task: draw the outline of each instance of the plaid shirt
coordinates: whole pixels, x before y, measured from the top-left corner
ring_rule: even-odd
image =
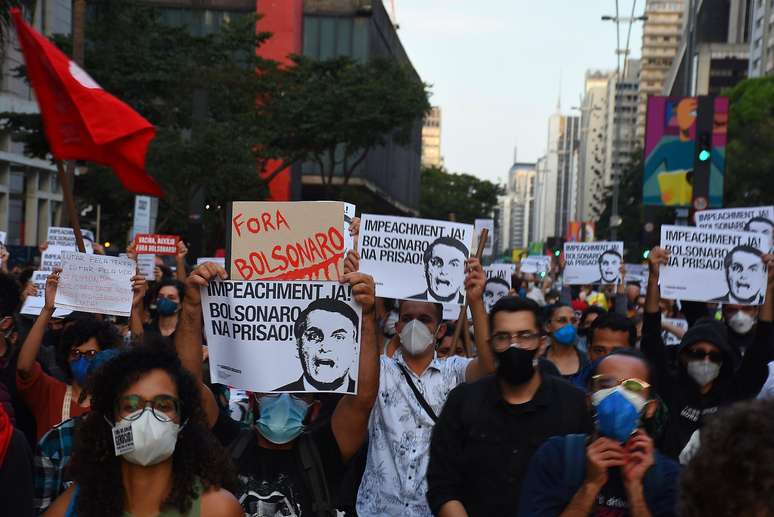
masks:
[[[33,463],[34,485],[34,494],[33,505],[37,515],[41,515],[66,488],[70,485],[71,481],[66,475],[66,471],[71,459],[75,430],[79,417],[73,417],[61,423],[50,430],[42,437],[37,446]]]

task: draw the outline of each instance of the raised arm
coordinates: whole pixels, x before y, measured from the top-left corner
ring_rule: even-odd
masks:
[[[142,319],[144,297],[147,290],[147,283],[145,277],[138,272],[132,279],[133,297],[129,323],[131,335],[133,341],[141,341],[144,331]]]
[[[659,302],[660,298],[659,276],[660,272],[660,266],[668,263],[669,251],[657,246],[652,249],[648,256],[649,276],[646,294],[645,313],[653,313],[660,312]]]
[[[668,252],[660,247],[654,247],[648,256],[649,274],[642,330],[641,350],[654,365],[656,378],[665,381],[668,374],[668,359],[665,345],[662,338],[661,315],[659,304],[660,297],[659,278],[660,266],[668,263]]]
[[[468,272],[465,284],[469,306],[472,314],[476,344],[478,351],[478,356],[466,367],[466,382],[473,382],[495,371],[495,364],[494,353],[489,342],[489,326],[487,313],[483,300],[483,294],[486,277],[479,260],[471,257],[468,261]]]
[[[362,308],[362,324],[360,334],[360,348],[357,391],[357,395],[346,395],[338,402],[331,419],[332,430],[340,449],[343,461],[351,459],[364,443],[367,437],[369,417],[377,396],[379,384],[379,353],[376,336],[377,332],[375,313],[375,285],[371,276],[360,273],[355,270],[344,274],[340,282],[352,285],[352,295]],[[356,252],[350,251],[349,256],[357,256]]]
[[[186,257],[188,252],[188,248],[182,240],[177,241],[177,250],[175,258],[176,260],[176,277],[179,281],[184,282],[187,280],[186,263]]]
[[[30,371],[35,363],[48,323],[53,315],[56,293],[61,272],[61,268],[56,268],[49,276],[46,281],[44,299],[45,297],[44,306],[32,327],[23,344],[19,354],[16,367],[18,375],[23,379],[28,378]]]

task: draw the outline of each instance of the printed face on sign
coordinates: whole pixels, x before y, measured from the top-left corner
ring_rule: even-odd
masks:
[[[746,247],[737,247],[728,254],[726,258],[726,276],[729,290],[728,301],[733,303],[734,301],[751,302],[760,295],[760,289],[757,281],[764,266],[761,260],[761,255],[759,251],[754,248]]]
[[[744,228],[747,231],[758,233],[768,236],[774,244],[774,222],[764,217],[754,217],[747,222]]]
[[[329,299],[324,299],[312,303],[299,317],[297,324],[297,341],[302,368],[307,381],[318,389],[324,390],[337,388],[347,381],[356,352],[358,340],[358,319],[356,313],[345,303]]]
[[[504,296],[508,295],[510,289],[506,280],[498,278],[491,278],[486,282],[483,297],[487,312],[491,310],[492,306]]]
[[[599,262],[600,276],[602,283],[606,283],[610,284],[618,282],[620,272],[620,268],[622,260],[616,251],[609,250],[600,255]]]
[[[464,282],[465,270],[465,262],[467,254],[462,243],[454,239],[438,239],[428,248],[425,266],[429,297],[442,301],[450,301],[459,295]]]

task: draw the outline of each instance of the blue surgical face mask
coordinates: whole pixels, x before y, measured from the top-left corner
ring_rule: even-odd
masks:
[[[597,430],[602,435],[622,443],[626,442],[639,426],[642,412],[647,403],[644,398],[620,386],[599,390],[592,395],[592,403],[595,409]]]
[[[577,333],[575,328],[570,322],[559,329],[553,332],[553,337],[556,342],[561,345],[569,346],[575,344],[577,337]]]
[[[305,427],[303,423],[309,408],[307,403],[286,393],[275,395],[266,395],[258,399],[259,407],[259,417],[256,422],[256,426],[261,435],[269,441],[276,444],[285,444],[290,442],[300,435]]]
[[[91,364],[92,359],[90,359],[82,356],[77,359],[69,362],[71,372],[74,379],[81,387],[85,384],[88,374],[89,365]]]
[[[165,298],[159,298],[156,302],[156,306],[157,312],[161,315],[165,316],[169,316],[174,314],[178,311],[179,304],[169,299]]]

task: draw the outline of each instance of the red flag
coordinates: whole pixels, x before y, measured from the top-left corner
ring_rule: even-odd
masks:
[[[123,102],[106,92],[81,68],[58,49],[47,39],[25,23],[18,8],[11,11],[26,62],[27,75],[37,98],[43,120],[45,133],[53,156],[60,160],[88,160],[111,167],[127,190],[136,193],[162,197],[163,193],[155,181],[145,170],[145,158],[148,145],[155,135],[155,129],[149,122]]]

